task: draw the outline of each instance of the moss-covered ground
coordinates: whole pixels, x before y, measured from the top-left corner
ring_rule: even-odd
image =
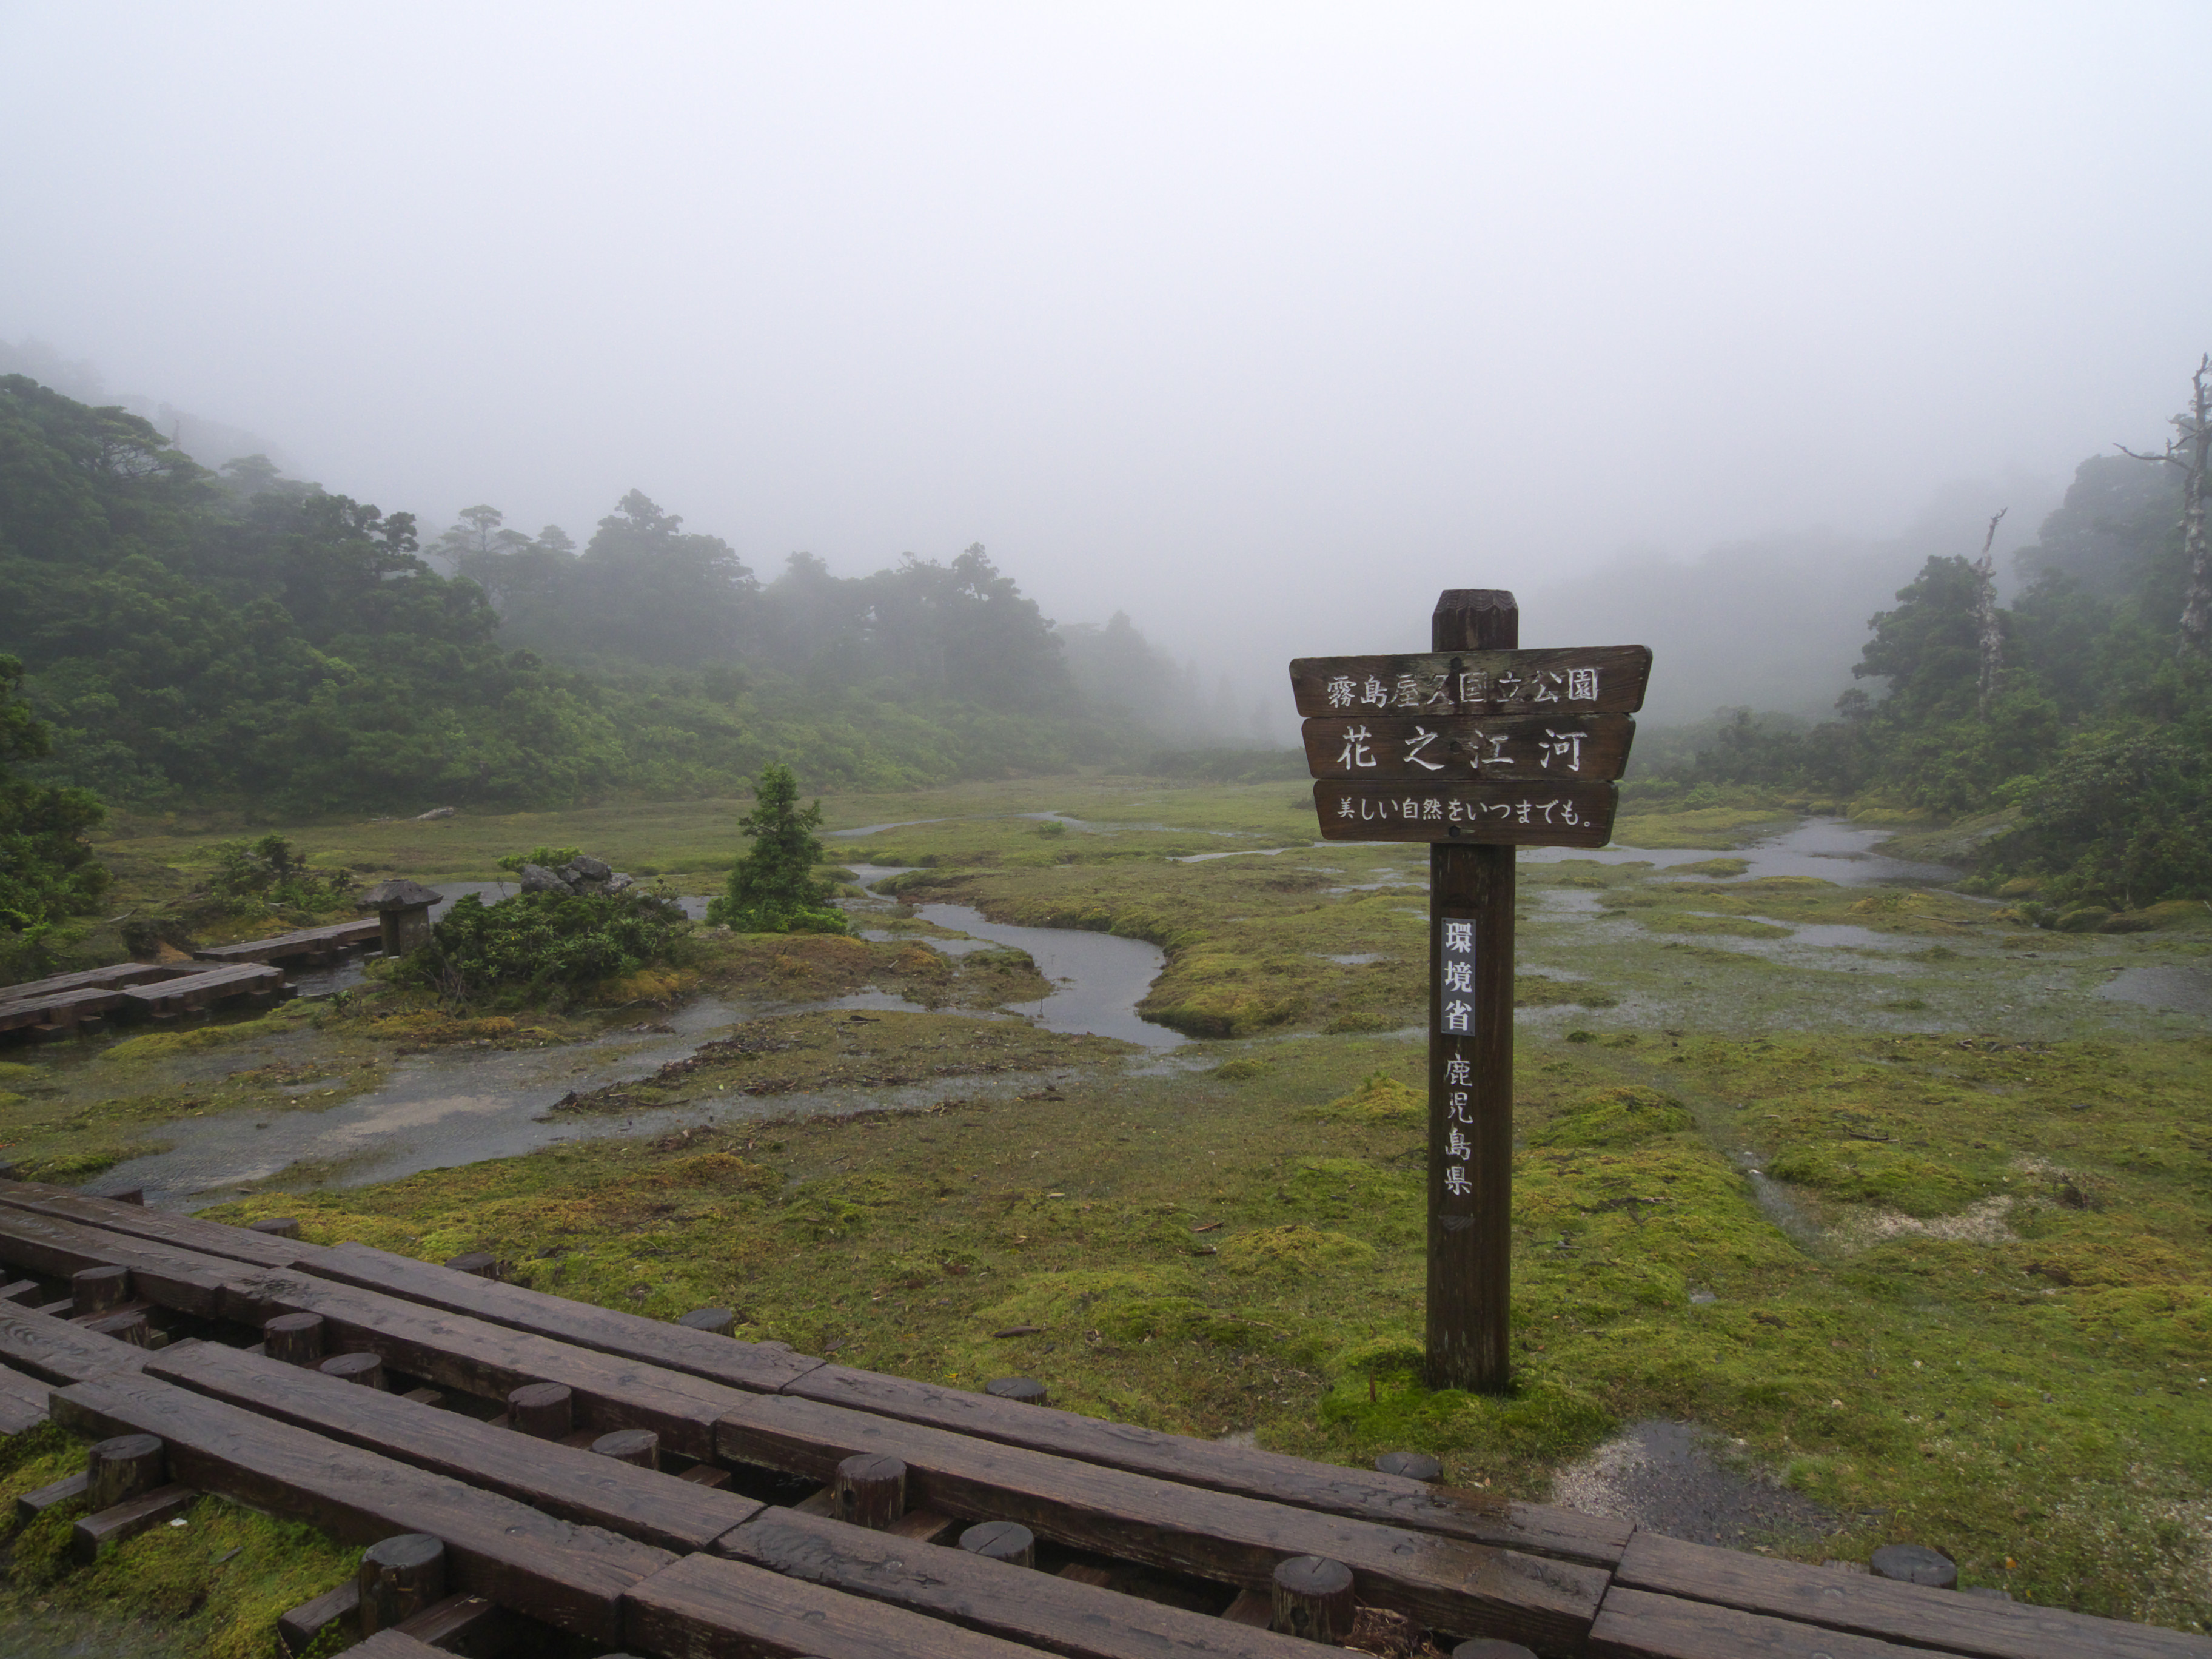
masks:
[[[2212,1616],[2212,1048],[2200,1012],[2106,996],[2138,969],[2202,983],[2212,933],[2178,912],[2132,935],[2045,933],[1952,891],[1747,875],[1735,836],[1653,820],[1646,844],[1705,832],[1711,861],[1522,861],[1512,1394],[1497,1401],[1421,1389],[1423,1105],[1420,1020],[1426,855],[1418,848],[1312,847],[1308,799],[1293,787],[1193,787],[1080,779],[831,805],[833,827],[934,818],[839,843],[839,859],[898,868],[908,897],[970,903],[998,921],[1109,929],[1163,944],[1169,963],[1147,1008],[1202,1036],[1165,1061],[983,1018],[984,998],[855,1022],[847,1013],[779,1015],[614,1105],[702,1106],[696,1124],[361,1186],[263,1194],[222,1215],[295,1214],[312,1239],[356,1238],[430,1259],[490,1249],[541,1289],[665,1316],[710,1303],[738,1310],[740,1333],[892,1372],[972,1384],[1009,1372],[1041,1376],[1070,1407],[1355,1463],[1407,1446],[1437,1452],[1455,1481],[1529,1498],[1622,1424],[1650,1415],[1695,1421],[1842,1518],[1826,1535],[1727,1539],[1816,1559],[1915,1539],[1953,1554],[1966,1582],[2055,1604],[2203,1629]],[[343,1014],[292,1010],[283,1043],[26,1055],[0,1081],[11,1127],[74,1100],[128,1117],[137,1102],[270,1087],[299,1109],[388,1061],[374,996]],[[1052,1073],[1052,1086],[841,1117],[708,1116],[705,1098],[783,1079],[856,1092],[941,1066],[997,1063],[976,1033]],[[823,976],[826,989],[891,988],[919,927]],[[275,1048],[302,1082],[262,1085],[219,1066]],[[592,844],[597,828],[548,817],[497,838]],[[511,1030],[462,1042],[555,1041],[580,1014]],[[187,1651],[219,1651],[205,1623],[176,1627]],[[379,833],[425,836],[465,819]],[[167,1106],[160,1134],[191,1133]]]

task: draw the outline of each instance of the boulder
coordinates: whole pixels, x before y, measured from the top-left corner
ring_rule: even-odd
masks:
[[[557,892],[572,893],[573,890],[569,884],[554,872],[537,864],[525,864],[520,874],[520,889],[525,893]]]
[[[580,878],[594,882],[605,882],[613,872],[605,862],[587,855],[580,855],[565,866],[562,872],[572,879]]]
[[[617,893],[626,890],[634,884],[634,878],[626,873],[617,872],[609,875],[604,884],[604,890],[610,894]]]

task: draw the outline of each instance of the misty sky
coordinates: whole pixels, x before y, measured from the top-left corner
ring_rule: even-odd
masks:
[[[2023,536],[2082,456],[2117,441],[2155,447],[2212,332],[2212,239],[2201,114],[2212,10],[2201,5],[1164,5],[102,7],[11,0],[0,27],[0,336],[95,362],[106,384],[254,430],[326,486],[440,523],[479,500],[579,538],[631,486],[733,544],[764,576],[803,547],[848,574],[979,542],[1059,619],[1097,620],[1122,607],[1163,644],[1244,672],[1297,653],[1419,647],[1439,586],[1521,589],[1527,643],[1594,642],[1568,606],[1582,575],[1611,623],[1632,587],[1608,569],[1775,536],[1813,562],[1941,520],[1931,551],[1977,552],[1976,517],[2009,501]],[[1802,604],[1868,609],[1824,576]]]

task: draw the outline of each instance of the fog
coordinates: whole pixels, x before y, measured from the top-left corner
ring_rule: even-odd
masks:
[[[848,575],[979,543],[1058,619],[1098,622],[1120,608],[1169,650],[1262,687],[1290,654],[1419,647],[1439,587],[1514,586],[1531,645],[1644,639],[1658,649],[1654,713],[1695,717],[1722,701],[1817,708],[1844,684],[1863,619],[1928,552],[1977,553],[1988,514],[2011,506],[2000,551],[2027,539],[2080,459],[2117,441],[2154,447],[2212,329],[2199,109],[2212,14],[2197,6],[1139,6],[125,8],[44,4],[0,11],[0,339],[91,365],[108,390],[191,413],[200,445],[264,444],[303,477],[438,526],[477,501],[583,538],[631,487],[733,544],[764,577],[803,548]]]

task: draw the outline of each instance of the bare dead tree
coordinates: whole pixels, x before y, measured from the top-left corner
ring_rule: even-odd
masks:
[[[2212,549],[2207,549],[2207,461],[2212,461],[2212,353],[2207,353],[2192,378],[2192,398],[2188,410],[2172,421],[2178,435],[2167,442],[2162,453],[2142,453],[2115,445],[2130,458],[2175,466],[2184,479],[2183,550],[2189,572],[2185,598],[2179,621],[2179,652],[2185,655],[2203,656],[2212,650]]]
[[[2009,507],[2001,509],[1990,520],[1981,556],[1973,568],[1977,580],[1976,606],[1979,649],[1978,710],[1983,719],[1987,720],[1997,679],[2002,665],[2002,637],[1997,613],[1992,548],[1996,530]]]

